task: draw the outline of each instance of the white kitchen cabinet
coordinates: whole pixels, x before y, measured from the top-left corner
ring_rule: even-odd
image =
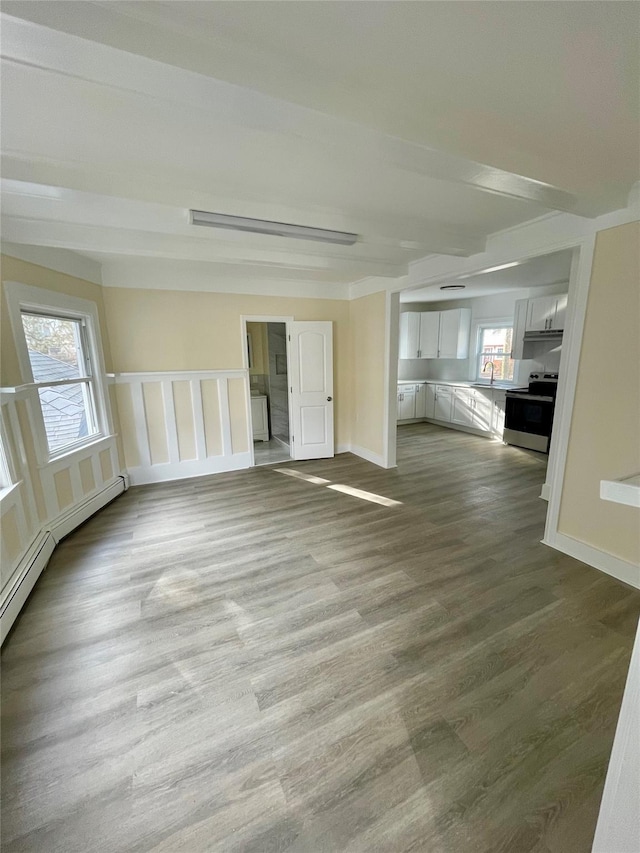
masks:
[[[553,329],[564,330],[565,326],[568,298],[568,294],[562,294],[557,296],[556,308]]]
[[[439,343],[439,333],[441,312],[421,312],[420,318],[419,357],[432,359],[438,357]]]
[[[506,391],[493,390],[493,403],[492,412],[491,431],[495,437],[502,438],[504,430],[506,401]]]
[[[399,353],[399,358],[404,359],[414,359],[419,357],[420,339],[421,314],[417,312],[405,312],[400,314]]]
[[[397,420],[400,421],[416,418],[416,386],[412,385],[398,385],[398,405]]]
[[[435,385],[435,392],[434,419],[446,422],[451,422],[453,393],[452,386],[439,385]]]
[[[451,422],[462,426],[473,427],[473,406],[474,402],[473,389],[465,387],[454,387],[452,395],[451,416]]]
[[[269,430],[267,404],[267,400],[266,396],[251,396],[252,433],[254,441],[269,441]]]
[[[529,301],[525,299],[521,300],[517,300],[515,304],[514,321],[512,340],[512,345],[511,358],[520,360],[524,358],[524,336],[526,329]]]
[[[476,429],[487,433],[491,431],[492,417],[492,391],[458,386],[453,388],[451,422],[459,425]]]
[[[444,311],[420,312],[405,312],[400,315],[399,358],[447,358],[462,359],[468,357],[471,310],[463,308]]]
[[[566,314],[567,294],[544,296],[528,300],[528,308],[526,324],[526,331],[538,331],[563,330]]]
[[[419,384],[416,386],[415,399],[415,418],[426,418],[427,387],[426,384]]]
[[[491,390],[476,389],[473,389],[473,405],[472,424],[474,428],[488,433],[492,430],[493,408],[493,394]]]
[[[436,390],[436,385],[428,383],[424,385],[425,393],[425,418],[435,418]]]
[[[438,358],[463,359],[468,357],[471,309],[465,308],[442,311],[440,313]]]

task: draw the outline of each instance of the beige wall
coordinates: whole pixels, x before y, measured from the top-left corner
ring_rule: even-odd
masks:
[[[196,292],[155,291],[142,289],[104,288],[103,295],[115,372],[206,370],[241,369],[243,365],[243,348],[241,316],[292,317],[296,320],[333,320],[334,342],[335,438],[337,445],[350,443],[351,411],[349,394],[350,386],[349,303],[345,301]]]
[[[106,370],[111,373],[111,355],[102,295],[103,288],[91,282],[71,276],[3,254],[0,258],[0,274],[2,282],[2,305],[0,352],[1,359],[0,374],[0,384],[4,387],[11,387],[22,383],[12,332],[7,310],[4,289],[4,282],[11,281],[94,301],[98,305],[98,310]]]
[[[5,543],[3,553],[2,600],[22,557],[27,551],[44,524],[101,489],[115,475],[110,462],[104,476],[96,483],[90,451],[72,455],[54,465],[38,466],[33,430],[26,399],[15,399],[9,395],[3,402],[2,408],[7,440],[6,451],[13,463],[19,485],[8,494],[4,492],[0,505],[0,525]],[[2,304],[0,354],[2,387],[9,388],[22,385],[24,381],[20,371],[13,334],[7,311],[4,283],[11,281],[90,300],[97,303],[106,368],[111,370],[111,357],[100,286],[38,265],[1,255]],[[117,412],[112,403],[112,412],[115,429],[119,432]],[[15,524],[18,514],[25,521],[20,527]],[[72,482],[72,471],[76,481],[75,494]],[[103,454],[109,455],[111,450],[102,450]]]
[[[386,316],[386,294],[379,292],[350,302],[352,402],[353,406],[352,437],[353,446],[362,448],[383,457],[384,449],[385,354]]]
[[[605,552],[634,563],[640,562],[640,510],[602,500],[599,496],[600,479],[616,479],[640,472],[640,353],[638,323],[640,318],[640,223],[633,223],[601,232],[597,235],[582,347],[559,520],[559,531]]]

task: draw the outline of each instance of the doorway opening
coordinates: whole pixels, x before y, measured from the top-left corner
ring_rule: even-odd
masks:
[[[251,420],[254,451],[254,464],[258,466],[282,462],[291,459],[290,441],[289,385],[288,376],[287,331],[286,322],[258,322],[246,321],[246,341],[250,388]]]
[[[576,287],[579,249],[570,247],[492,267],[458,277],[448,276],[444,287],[441,279],[400,294],[397,387],[396,421],[405,439],[420,428],[405,426],[426,422],[425,430],[433,432],[434,426],[475,434],[519,449],[544,463],[540,496],[548,500],[555,462],[554,456],[546,456],[556,443],[556,394],[564,378],[567,346],[562,347],[565,327],[569,338],[568,292]],[[500,459],[517,459],[519,453],[510,452]]]

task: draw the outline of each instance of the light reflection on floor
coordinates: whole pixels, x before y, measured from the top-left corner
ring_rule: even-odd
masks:
[[[326,479],[302,472],[292,468],[278,468],[273,471],[292,477],[303,480],[312,484],[323,485],[332,490],[388,507],[402,505],[402,502],[395,500],[373,493],[343,484],[331,484],[331,481]]]

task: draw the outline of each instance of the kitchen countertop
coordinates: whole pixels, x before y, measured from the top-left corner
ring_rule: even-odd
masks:
[[[429,379],[417,379],[415,380],[398,380],[396,384],[433,384],[457,387],[482,388],[500,390],[509,390],[521,387],[514,384],[493,383],[494,384],[465,381],[452,381]]]

